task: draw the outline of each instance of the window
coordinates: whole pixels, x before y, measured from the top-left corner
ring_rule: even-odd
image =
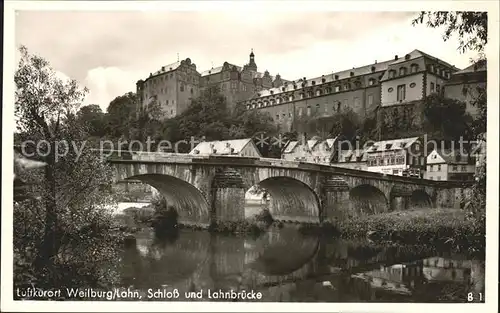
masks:
[[[430,89],[431,93],[434,92],[435,88],[435,85],[432,81],[430,84]]]
[[[313,97],[313,92],[312,91],[308,91],[307,94],[308,97]]]
[[[320,109],[320,104],[316,104],[316,110],[319,111]]]
[[[193,89],[191,87],[190,92],[192,95],[193,93]]]
[[[439,93],[440,91],[440,85],[438,84],[436,84],[436,92]]]
[[[280,118],[279,114],[276,114],[276,120],[279,120],[279,116]]]
[[[357,97],[355,97],[354,100],[354,105],[356,108],[360,106],[360,99]]]
[[[339,92],[340,90],[340,86],[335,86],[334,88],[334,92]]]
[[[397,87],[397,100],[401,102],[401,101],[405,100],[406,94],[405,89],[405,85],[400,85],[398,86]]]
[[[368,96],[368,105],[372,105],[373,103],[373,95],[371,94],[369,95]]]
[[[397,169],[393,169],[393,175],[397,175],[399,172],[399,170]]]
[[[300,99],[304,99],[305,98],[305,94],[303,93],[300,94]]]
[[[461,169],[462,172],[466,172],[466,167],[467,166],[463,165],[462,164]]]
[[[284,119],[286,118],[286,114],[284,112],[282,115],[283,120]]]
[[[452,167],[452,171],[458,171],[458,166],[457,165],[453,165]]]
[[[441,177],[439,176],[437,176],[437,180],[440,181],[441,179]]]
[[[347,108],[348,106],[348,99],[344,99],[343,104],[344,108]]]
[[[389,73],[389,78],[394,78],[395,76],[395,71],[394,70],[390,70]]]
[[[317,91],[316,89],[316,96],[320,96],[322,93],[321,94],[321,90],[318,89]]]
[[[180,86],[180,91],[183,92],[184,90],[184,86],[182,83]],[[223,84],[223,86],[224,86],[224,85]],[[223,87],[223,89],[224,89],[224,88]]]
[[[169,100],[166,100],[166,104],[168,105],[169,104]]]
[[[311,114],[311,107],[309,106],[307,106],[307,115],[310,116]]]
[[[411,71],[412,73],[416,73],[418,70],[418,65],[416,64],[412,64],[411,67]]]
[[[302,116],[303,111],[302,108],[299,108],[298,115],[301,116]]]
[[[441,165],[437,165],[437,171],[441,171]]]
[[[348,83],[344,85],[344,90],[349,90],[350,88],[350,84]]]
[[[375,83],[375,79],[371,78],[370,78],[368,82],[369,86],[373,86]]]
[[[290,119],[292,117],[292,113],[290,112],[288,114]]]
[[[401,67],[399,70],[399,75],[402,76],[407,74],[407,70],[406,67]]]

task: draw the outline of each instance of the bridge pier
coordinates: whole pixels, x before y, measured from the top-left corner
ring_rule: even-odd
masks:
[[[243,221],[245,218],[245,197],[246,189],[238,172],[231,169],[225,169],[223,170],[218,170],[212,183],[211,194],[212,203],[211,214],[211,223],[226,222],[232,222]]]
[[[335,177],[328,178],[323,185],[321,196],[321,206],[322,208],[320,218],[321,222],[325,222],[336,223],[334,222],[347,219],[351,214],[350,202],[349,187],[343,179]]]
[[[391,196],[390,201],[390,211],[405,210],[411,209],[410,208],[410,206],[411,198],[407,196]]]
[[[212,222],[232,222],[243,221],[245,218],[245,213],[244,209],[245,201],[245,189],[241,188],[217,188],[212,190],[213,195],[212,196],[214,200],[213,202],[212,215]]]

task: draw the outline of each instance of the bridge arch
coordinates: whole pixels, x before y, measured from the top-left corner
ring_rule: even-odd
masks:
[[[432,199],[431,197],[425,190],[421,189],[417,189],[412,192],[410,198],[410,207],[413,208],[431,208],[432,206]]]
[[[368,214],[374,214],[386,212],[389,210],[389,204],[387,198],[383,192],[379,189],[369,184],[363,184],[356,186],[349,191],[349,196],[353,210],[359,214],[363,215]]]
[[[274,219],[285,221],[303,222],[310,223],[320,223],[320,204],[318,196],[315,191],[303,182],[294,178],[282,176],[276,176],[264,179],[256,184],[261,188],[267,190],[271,198],[269,210]]]
[[[204,193],[193,185],[183,180],[170,175],[160,174],[143,174],[129,177],[125,180],[138,180],[148,184],[156,188],[159,192],[167,201],[167,205],[174,207],[177,211],[179,223],[188,225],[207,226],[210,224],[210,206]]]

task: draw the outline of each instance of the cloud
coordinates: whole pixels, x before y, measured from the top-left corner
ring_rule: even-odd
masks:
[[[105,113],[105,111],[111,100],[130,91],[135,91],[135,82],[138,76],[138,73],[128,72],[116,67],[99,67],[89,70],[84,81],[85,86],[90,90],[84,102],[85,105],[92,104],[98,104]]]

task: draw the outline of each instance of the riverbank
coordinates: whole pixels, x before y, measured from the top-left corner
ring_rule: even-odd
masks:
[[[421,209],[392,212],[350,219],[336,225],[336,231],[344,238],[366,237],[372,241],[377,242],[384,242],[388,241],[396,243],[407,244],[424,244],[436,246],[446,246],[452,248],[457,251],[466,251],[474,253],[484,253],[485,249],[485,223],[467,216],[466,211],[453,209],[440,209],[430,208],[428,209]]]

